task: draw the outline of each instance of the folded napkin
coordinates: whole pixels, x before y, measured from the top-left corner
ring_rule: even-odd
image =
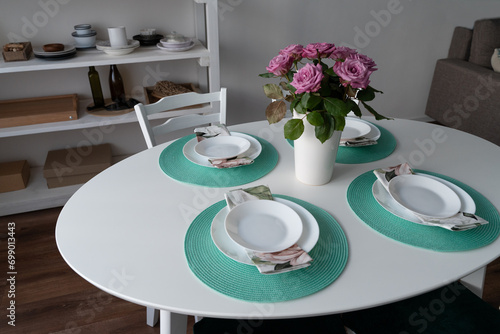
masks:
[[[195,128],[194,131],[196,135],[197,141],[199,142],[205,139],[212,138],[221,135],[231,135],[225,124],[219,124],[205,127]],[[230,168],[239,166],[252,164],[255,161],[245,156],[238,156],[233,158],[223,159],[209,159],[209,161],[214,167],[219,168]]]
[[[295,244],[290,247],[281,251],[270,253],[264,253],[247,250],[247,254],[262,274],[272,274],[281,273],[308,267],[312,259],[305,251],[296,244]],[[245,189],[239,189],[233,190],[225,194],[226,201],[230,210],[239,204],[251,200],[274,200],[270,190],[267,186],[261,185]]]
[[[377,144],[377,141],[373,139],[362,136],[362,137],[351,138],[347,139],[341,139],[340,142],[339,146],[350,147],[357,147],[368,146]]]
[[[452,217],[441,218],[425,216],[415,213],[413,213],[420,221],[426,224],[441,227],[453,231],[462,231],[474,228],[488,223],[489,222],[478,216],[471,213],[459,212]],[[384,188],[388,190],[388,184],[391,179],[400,175],[411,174],[415,174],[414,172],[408,163],[403,163],[396,166],[374,170],[373,172],[384,187]]]

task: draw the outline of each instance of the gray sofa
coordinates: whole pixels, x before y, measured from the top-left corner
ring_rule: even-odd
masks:
[[[500,48],[500,18],[479,20],[474,23],[473,29],[461,27],[455,27],[447,59],[439,59],[436,64],[428,99],[425,114],[443,125],[451,127],[476,135],[494,143],[500,146],[500,73],[495,72],[491,66],[491,58],[495,48]]]

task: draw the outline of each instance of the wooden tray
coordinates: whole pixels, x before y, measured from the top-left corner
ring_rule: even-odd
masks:
[[[148,104],[154,103],[160,100],[160,99],[152,95],[153,90],[155,86],[151,86],[147,87],[144,87],[145,102]],[[199,92],[199,91],[193,84],[189,83],[184,83],[186,84],[178,84],[185,87],[194,92]],[[177,109],[174,110],[185,109],[190,109],[199,108],[203,106],[204,105],[199,104],[195,105]]]
[[[0,128],[55,122],[62,121],[74,120],[78,119],[77,108],[77,94],[42,97],[0,101]]]

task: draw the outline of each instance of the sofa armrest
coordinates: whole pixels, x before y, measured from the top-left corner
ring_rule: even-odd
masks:
[[[442,124],[451,127],[473,134],[500,145],[500,74],[481,66],[457,59],[442,59],[437,61],[427,103],[425,114]]]
[[[448,53],[448,58],[466,60],[468,60],[470,55],[471,45],[473,33],[471,29],[463,27],[456,27],[454,30],[450,46]]]

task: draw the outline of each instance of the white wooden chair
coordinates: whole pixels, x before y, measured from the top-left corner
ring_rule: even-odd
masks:
[[[156,146],[155,136],[171,132],[177,130],[184,129],[210,123],[218,122],[222,124],[226,122],[226,88],[221,88],[220,91],[208,93],[187,93],[165,97],[154,103],[146,105],[140,103],[134,106],[135,111],[148,148]],[[170,118],[162,124],[156,126],[152,126],[148,116],[159,113],[180,108],[204,103],[220,103],[219,111],[203,115],[201,114],[191,114],[176,116]]]
[[[226,119],[226,87],[217,92],[205,93],[187,93],[165,97],[154,103],[146,105],[139,103],[134,108],[143,134],[148,148],[151,148],[157,145],[155,136],[190,127],[194,128],[201,125],[217,122],[225,125]],[[219,103],[219,110],[205,115],[199,114],[191,114],[174,116],[163,123],[155,126],[151,126],[149,117],[150,115],[184,107],[196,105],[204,103]],[[159,310],[152,308],[147,308],[147,324],[152,327],[157,323],[159,316]]]

